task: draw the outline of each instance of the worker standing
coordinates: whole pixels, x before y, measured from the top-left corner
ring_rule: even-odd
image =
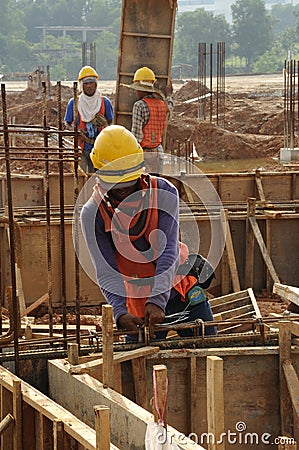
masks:
[[[113,107],[111,101],[105,96],[103,96],[97,88],[98,80],[99,76],[95,69],[89,66],[84,66],[80,71],[78,77],[79,87],[81,92],[78,99],[78,119],[79,145],[82,151],[80,166],[86,173],[91,173],[95,171],[90,158],[90,153],[94,145],[95,139],[102,129],[108,125],[112,124],[114,116]],[[64,120],[67,128],[70,129],[74,122],[74,98],[71,98],[68,103],[65,114]]]
[[[97,138],[91,155],[91,159],[98,175],[92,196],[84,205],[81,212],[81,224],[84,237],[95,268],[98,283],[108,303],[112,305],[115,322],[119,328],[135,334],[141,325],[152,327],[157,324],[174,322],[178,323],[200,319],[204,321],[213,320],[211,309],[197,277],[188,273],[179,276],[178,269],[188,265],[188,249],[186,245],[179,242],[179,228],[178,221],[179,199],[177,190],[174,185],[165,179],[144,173],[144,151],[130,131],[120,125],[111,125],[103,130]],[[192,336],[191,330],[180,330],[182,336]],[[214,327],[206,327],[206,334],[215,334]],[[158,337],[163,337],[164,331],[160,331]]]
[[[171,111],[169,105],[164,95],[154,86],[156,79],[154,72],[149,67],[141,67],[134,73],[133,84],[129,86],[136,91],[137,101],[133,104],[132,119],[132,125],[131,130],[137,140],[143,148],[146,166],[146,172],[154,174],[161,174],[163,167],[163,153],[164,151],[162,143],[163,135],[166,128],[167,119]]]

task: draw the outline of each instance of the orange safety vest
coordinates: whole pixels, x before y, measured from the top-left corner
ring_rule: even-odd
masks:
[[[150,113],[148,123],[142,128],[143,135],[143,139],[140,145],[144,148],[149,148],[149,149],[157,147],[162,141],[162,136],[165,126],[167,110],[166,106],[163,100],[161,100],[156,98],[148,97],[141,99],[146,102]]]
[[[86,122],[83,121],[81,117],[80,113],[78,113],[79,117],[78,131],[82,130],[83,131],[85,132],[86,130]],[[105,104],[104,99],[100,93],[101,101],[101,106],[99,112],[101,114],[104,116],[105,116]],[[82,151],[84,148],[84,144],[85,142],[84,137],[79,134],[78,139],[78,144]],[[100,131],[105,127],[99,127],[98,129],[98,133],[100,133]]]
[[[158,201],[157,178],[152,176],[150,179],[150,185],[152,189],[149,198],[149,203],[146,209],[147,214],[144,225],[141,231],[136,235],[123,234],[117,230],[113,224],[114,218],[107,212],[107,208],[103,206],[103,202],[98,202],[101,214],[104,221],[106,232],[111,232],[116,248],[115,256],[118,268],[123,277],[127,296],[126,306],[129,313],[141,318],[144,318],[145,306],[146,302],[151,292],[151,288],[150,284],[140,285],[134,284],[130,281],[154,276],[156,269],[155,261],[158,250],[158,242],[155,238],[154,230],[158,230],[158,211],[157,207]],[[197,280],[194,276],[175,275],[173,283],[173,287],[181,294],[181,300],[185,301],[186,293],[196,284]],[[132,243],[144,235],[148,242],[151,232],[151,245],[154,252],[154,260],[150,261],[145,258]],[[183,264],[187,259],[189,252],[188,248],[185,244],[178,242],[180,254],[180,264]],[[137,222],[128,217],[128,225],[134,226]],[[125,219],[122,215],[122,225]],[[140,212],[137,219],[140,219]],[[121,253],[117,250],[120,249]]]

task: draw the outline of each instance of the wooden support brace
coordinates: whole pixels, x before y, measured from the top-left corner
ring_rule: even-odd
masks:
[[[34,302],[28,307],[23,311],[23,314],[21,311],[21,317],[28,315],[38,307],[44,303],[44,302],[48,301],[49,297],[48,293],[45,294]]]
[[[223,231],[225,238],[225,243],[227,251],[228,259],[229,266],[231,275],[233,288],[234,292],[237,292],[241,290],[236,262],[231,233],[228,218],[228,211],[226,208],[225,210],[221,210],[220,215],[221,223]]]
[[[261,175],[259,170],[256,170],[255,173],[255,179],[256,185],[260,199],[260,200],[264,202],[266,201],[263,188],[262,182]]]
[[[103,359],[102,378],[104,387],[108,387],[113,388],[114,381],[113,358],[113,309],[111,305],[102,305],[102,323],[103,345]]]
[[[96,450],[110,450],[110,411],[109,407],[102,405],[94,407],[95,417],[96,442]]]
[[[168,386],[167,369],[165,365],[154,365],[153,368],[153,410],[154,418],[155,422],[160,423],[166,428],[167,426],[167,398]]]
[[[275,270],[272,262],[270,257],[268,253],[261,233],[257,223],[255,217],[249,217],[249,220],[255,237],[259,246],[262,256],[267,267],[272,278],[275,283],[279,283],[280,281],[278,276]]]
[[[14,418],[10,413],[5,416],[5,417],[0,423],[0,434],[2,434],[11,423],[14,422]]]
[[[14,450],[23,450],[22,436],[23,432],[22,427],[23,418],[22,413],[22,402],[21,381],[19,380],[13,380],[13,415],[15,422],[13,437],[14,443]]]
[[[207,413],[208,429],[208,433],[215,437],[212,444],[209,445],[209,450],[224,450],[224,442],[219,443],[220,437],[224,431],[224,405],[223,382],[223,360],[216,356],[207,356]]]
[[[255,211],[256,199],[254,198],[248,198],[247,212],[246,227],[246,239],[245,272],[245,288],[253,287],[253,278],[254,256],[254,236],[253,232],[249,219],[255,215]]]

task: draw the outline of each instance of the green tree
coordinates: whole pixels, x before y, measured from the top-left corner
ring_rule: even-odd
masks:
[[[299,4],[297,7],[290,4],[282,5],[278,4],[272,6],[271,10],[272,22],[272,30],[275,36],[283,34],[287,29],[294,29],[296,22],[296,18],[295,13],[297,8],[298,11]]]
[[[246,59],[246,70],[250,71],[255,60],[271,48],[271,40],[272,36],[271,29],[271,19],[266,10],[265,5],[263,0],[238,0],[231,6],[232,14],[232,31],[235,44],[234,52],[238,56]]]
[[[198,46],[199,42],[205,42],[215,44],[218,42],[226,42],[227,46],[227,51],[229,51],[230,37],[230,27],[224,16],[220,15],[215,16],[201,8],[192,12],[188,12],[178,15],[177,19],[174,48],[173,64],[188,64],[192,65],[194,73],[197,73],[198,55]]]

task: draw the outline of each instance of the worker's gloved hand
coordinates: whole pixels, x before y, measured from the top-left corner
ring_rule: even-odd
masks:
[[[163,321],[165,317],[165,313],[164,312],[161,308],[156,305],[152,303],[148,303],[146,306],[145,313],[144,322],[145,326],[153,327],[154,325],[159,324]]]
[[[86,132],[88,137],[94,139],[97,135],[97,130],[94,125],[90,122],[89,122],[87,123],[86,124]]]
[[[124,329],[124,330],[137,332],[138,330],[137,326],[139,325],[143,325],[143,321],[142,319],[130,314],[125,314],[119,317],[117,322],[118,328]]]

